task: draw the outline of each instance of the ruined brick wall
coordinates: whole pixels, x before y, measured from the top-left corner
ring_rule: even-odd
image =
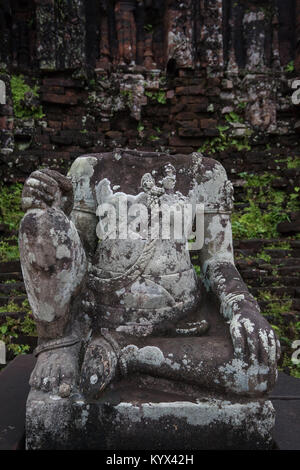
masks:
[[[81,154],[106,151],[118,146],[176,153],[188,153],[199,150],[221,161],[235,187],[236,208],[247,205],[243,173],[261,175],[267,172],[273,176],[271,186],[291,195],[298,186],[300,170],[294,162],[300,158],[299,134],[300,130],[299,108],[292,101],[292,83],[300,77],[300,0],[88,0],[1,0],[0,5],[0,79],[6,83],[7,99],[5,106],[0,104],[0,178],[3,183],[22,182],[36,167],[47,166],[65,172],[75,158]],[[281,286],[289,291],[293,302],[292,311],[300,312],[299,291],[300,241],[295,238],[300,230],[299,212],[293,211],[288,222],[280,226],[281,232],[294,239],[289,248],[272,256],[280,266]],[[272,281],[272,262],[240,262],[239,266],[255,292],[267,278],[270,290],[278,288]],[[15,92],[11,88],[12,78],[19,76],[30,88],[19,104],[22,110],[16,113]],[[253,255],[272,242],[238,241],[235,247],[246,255]]]
[[[0,11],[1,38],[0,43],[1,69],[0,77],[7,85],[7,105],[0,105],[1,123],[1,171],[7,181],[24,178],[36,165],[67,166],[79,154],[110,149],[117,145],[188,153],[205,147],[207,139],[220,135],[219,126],[227,126],[232,112],[233,120],[229,124],[230,135],[240,143],[239,159],[233,161],[231,155],[217,155],[231,173],[245,169],[264,172],[272,162],[272,149],[279,146],[293,148],[293,154],[297,153],[297,132],[300,128],[297,106],[291,104],[292,82],[300,71],[300,0],[239,1],[229,0],[141,1],[69,0],[15,0],[1,2]],[[39,119],[14,116],[10,88],[10,78],[22,74],[28,85],[39,85],[39,100],[45,115]],[[270,149],[270,158],[263,158],[257,152],[265,151],[267,144]],[[24,106],[31,107],[30,97],[26,97],[25,101]]]

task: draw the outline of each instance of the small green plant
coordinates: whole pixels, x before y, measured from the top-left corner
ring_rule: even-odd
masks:
[[[124,100],[128,102],[126,103],[129,105],[131,105],[133,101],[133,92],[132,90],[124,89],[120,91],[121,96],[123,96]]]
[[[287,168],[290,169],[295,169],[300,168],[300,158],[296,158],[288,157],[287,162]]]
[[[45,116],[42,109],[42,105],[35,104],[35,99],[39,97],[39,89],[37,85],[32,88],[27,84],[26,84],[22,75],[13,75],[11,79],[11,88],[13,104],[14,114],[17,118],[24,119],[32,118],[39,119],[43,118]]]
[[[137,127],[137,131],[140,132],[141,132],[145,129],[144,125],[140,122],[139,122]]]
[[[245,136],[237,138],[231,135],[231,125],[221,125],[216,127],[219,132],[219,136],[214,137],[206,139],[204,143],[197,151],[203,153],[212,154],[222,152],[231,148],[235,149],[238,151],[251,150],[251,147],[249,143],[249,137],[251,134],[251,130],[246,130]],[[240,122],[243,120],[237,114],[232,112],[226,116],[226,120],[229,124],[233,122]]]
[[[7,305],[0,308],[0,313],[16,313],[21,311],[26,312],[24,318],[13,318],[9,316],[6,316],[5,321],[0,326],[0,339],[6,344],[7,350],[15,356],[29,352],[30,346],[26,344],[19,344],[17,341],[20,335],[31,337],[36,337],[37,335],[36,325],[27,299],[23,302],[21,307],[15,304],[13,300],[8,303]]]
[[[13,313],[18,312],[20,311],[20,307],[12,300],[7,304],[5,305],[0,307],[0,313]]]
[[[198,265],[194,265],[194,269],[198,277],[201,277],[201,267]]]
[[[293,60],[289,62],[285,68],[285,72],[290,73],[294,71],[295,69],[294,65],[294,61]]]
[[[225,120],[229,123],[242,123],[243,121],[243,119],[236,113],[232,111],[228,114],[225,115]]]
[[[240,110],[242,110],[246,108],[247,104],[246,102],[239,102],[238,105],[237,105]]]
[[[270,257],[272,256],[267,253],[266,253],[262,250],[261,252],[257,254],[256,259],[261,259],[268,263],[270,262],[272,258]]]
[[[154,135],[150,135],[149,138],[150,141],[155,141],[159,140],[159,137]]]
[[[282,347],[282,357],[279,364],[279,370],[288,370],[291,375],[300,379],[300,368],[292,362],[292,355],[293,351],[292,346],[293,341],[299,339],[299,322],[287,321],[288,320],[284,317],[291,312],[292,306],[292,300],[286,295],[279,297],[267,291],[261,291],[259,294],[258,301],[264,301],[266,304],[261,314],[265,316],[270,323],[280,342]]]
[[[285,192],[276,190],[272,186],[272,182],[277,176],[267,173],[260,175],[241,173],[240,176],[245,179],[246,198],[249,203],[248,207],[240,211],[234,212],[232,216],[232,225],[234,238],[274,238],[278,237],[277,227],[278,223],[289,220],[288,211],[297,207],[299,203],[297,197],[299,192],[295,192],[294,195],[287,196]],[[262,204],[267,205],[267,210],[262,210],[260,206]]]
[[[144,30],[148,33],[149,33],[153,32],[153,28],[154,29],[152,24],[147,24],[144,26]]]
[[[289,195],[289,199],[287,203],[287,210],[290,212],[296,211],[300,210],[300,187],[294,187],[294,192]]]
[[[18,183],[7,186],[3,186],[0,189],[0,223],[6,224],[12,230],[17,230],[22,217],[23,217],[24,213],[21,209],[21,197],[23,186]]]
[[[166,104],[166,92],[161,90],[155,92],[146,91],[145,94],[148,97],[153,101],[155,101],[160,104]]]
[[[271,250],[290,250],[291,248],[290,242],[286,241],[279,241],[275,244],[268,245],[268,249]]]
[[[1,240],[0,243],[0,262],[3,262],[15,260],[19,259],[19,250],[16,237],[11,237],[11,241],[15,242],[15,244],[11,244],[6,240]]]

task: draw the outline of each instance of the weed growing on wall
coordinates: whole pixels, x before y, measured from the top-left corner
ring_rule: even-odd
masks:
[[[39,95],[39,89],[37,85],[34,85],[32,89],[24,80],[24,77],[21,75],[13,75],[11,79],[11,88],[13,104],[14,114],[16,118],[23,119],[27,119],[31,118],[40,119],[44,117],[44,114],[41,106],[38,101]]]

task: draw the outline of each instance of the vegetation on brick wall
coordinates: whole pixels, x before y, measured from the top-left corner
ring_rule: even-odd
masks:
[[[0,338],[6,345],[9,358],[11,358],[20,354],[25,354],[29,352],[30,348],[29,344],[26,344],[26,339],[37,336],[36,325],[33,319],[32,313],[27,299],[23,302],[21,307],[12,300],[7,305],[0,307],[0,316],[1,320],[0,329]],[[8,314],[20,312],[20,310],[24,312],[23,317],[14,318]],[[7,314],[4,319],[2,318],[3,314]]]
[[[19,255],[18,242],[17,237],[10,237],[0,241],[0,262],[10,261],[17,260],[19,259]]]
[[[14,113],[15,117],[22,119],[34,118],[39,119],[43,118],[44,114],[41,106],[38,101],[39,95],[39,89],[37,85],[35,85],[31,88],[25,81],[23,75],[13,75],[11,78],[11,88],[13,104]]]
[[[24,213],[21,209],[21,197],[23,185],[17,183],[9,186],[2,186],[0,189],[0,224],[2,224],[13,234],[3,237],[0,241],[0,262],[10,261],[19,259],[18,241],[17,236],[14,232],[17,232],[22,216],[23,218]]]
[[[23,185],[19,183],[17,183],[7,186],[2,186],[0,189],[0,224],[6,224],[10,230],[18,230],[19,224],[24,213],[21,209],[21,197]]]
[[[234,238],[242,239],[243,238],[275,238],[279,236],[277,229],[277,225],[281,222],[289,220],[289,213],[300,210],[300,205],[299,194],[300,188],[296,186],[290,194],[283,191],[272,188],[272,182],[276,179],[275,175],[266,173],[259,175],[249,174],[245,172],[238,175],[245,180],[245,189],[246,193],[245,200],[248,205],[243,209],[234,211],[232,217],[232,226]]]

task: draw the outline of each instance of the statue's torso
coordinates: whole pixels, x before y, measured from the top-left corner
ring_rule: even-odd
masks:
[[[96,252],[91,256],[90,271],[90,286],[103,324],[118,326],[130,323],[158,323],[163,320],[173,319],[195,309],[199,301],[199,281],[193,268],[187,246],[187,238],[183,232],[182,238],[173,239],[171,226],[171,239],[163,239],[159,236],[152,240],[150,230],[133,240],[129,238],[98,240]],[[140,155],[136,152],[120,153],[116,151],[111,154],[93,155],[84,157],[76,161],[70,172],[75,186],[75,203],[74,208],[78,218],[87,218],[94,214],[99,215],[99,205],[105,203],[114,206],[117,210],[117,221],[119,217],[118,209],[120,199],[127,197],[127,209],[136,204],[142,204],[147,207],[148,214],[154,206],[163,203],[167,206],[174,204],[183,205],[198,198],[198,186],[195,180],[195,163],[193,156],[177,155],[176,160],[170,155],[153,153]],[[99,236],[99,224],[101,217],[98,217],[95,229]],[[126,227],[130,227],[130,216]]]

